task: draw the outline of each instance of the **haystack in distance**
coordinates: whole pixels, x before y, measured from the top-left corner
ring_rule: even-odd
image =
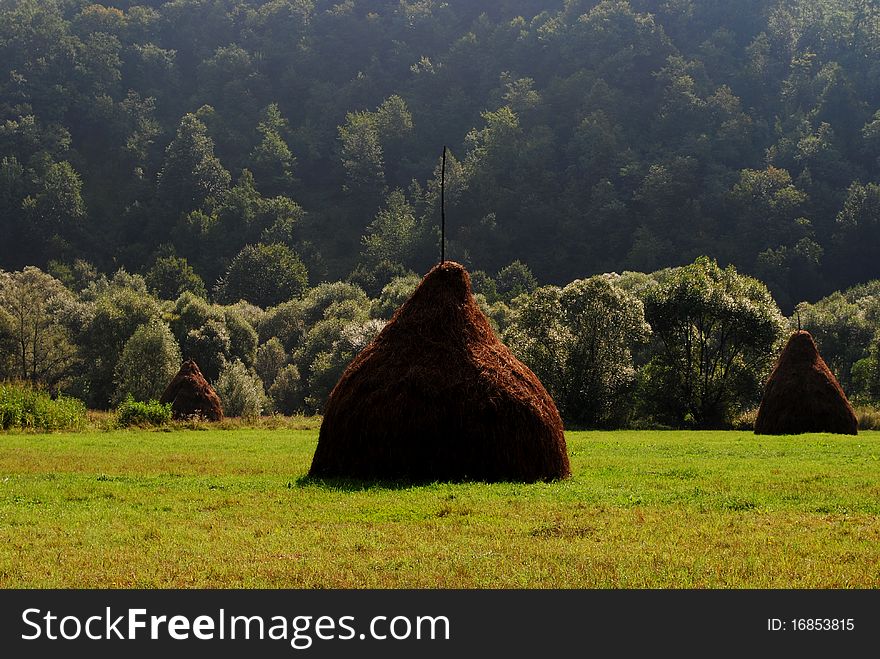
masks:
[[[755,434],[795,434],[813,432],[823,432],[843,434],[857,434],[858,423],[852,407],[839,383],[822,358],[812,337],[807,331],[798,330],[789,340],[778,360],[769,378],[755,424]]]
[[[514,481],[529,482],[562,478],[571,475],[562,423],[554,402],[535,375],[499,341],[472,296],[469,275],[460,264],[445,261],[431,270],[378,336],[353,360],[329,396],[310,473],[312,477],[376,480],[437,481]]]
[[[188,359],[183,364],[162,395],[160,402],[164,404],[171,403],[172,407],[172,415],[174,419],[186,419],[196,417],[203,418],[210,421],[219,421],[223,419],[223,413],[220,399],[212,387],[203,376],[198,366],[194,360]]]

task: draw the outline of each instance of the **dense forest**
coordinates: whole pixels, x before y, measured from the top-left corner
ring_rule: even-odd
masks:
[[[257,275],[276,275],[286,298],[322,281],[348,280],[375,297],[394,276],[425,271],[438,255],[439,159],[443,144],[452,150],[447,173],[448,254],[473,270],[496,273],[514,261],[525,263],[541,283],[561,284],[596,273],[651,270],[688,263],[705,254],[765,281],[783,310],[880,275],[880,23],[880,7],[866,0],[543,0],[344,0],[189,0],[94,3],[83,0],[6,0],[0,9],[0,269],[13,270],[34,264],[70,283],[83,270],[142,272],[154,293],[170,298],[187,289],[222,302],[278,303]]]
[[[78,0],[0,1],[0,379],[75,397],[96,409],[157,398],[184,358],[195,358],[232,416],[319,411],[343,369],[382,327],[439,256],[441,149],[450,147],[446,171],[447,255],[469,267],[476,299],[500,336],[548,387],[568,424],[589,427],[650,426],[725,427],[747,422],[773,360],[793,326],[809,329],[847,393],[858,404],[880,403],[880,12],[875,3],[862,0],[629,0],[501,1],[435,0],[194,0],[94,3]],[[10,383],[0,398],[20,395]]]

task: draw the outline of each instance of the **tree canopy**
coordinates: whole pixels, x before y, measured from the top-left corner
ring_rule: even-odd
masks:
[[[11,0],[0,7],[0,233],[0,267],[8,270],[83,260],[103,271],[155,272],[150,285],[198,291],[195,275],[211,286],[246,245],[283,243],[301,258],[313,282],[348,278],[377,293],[396,276],[425,271],[436,258],[441,145],[451,147],[447,175],[448,255],[473,269],[493,273],[518,260],[541,282],[559,285],[603,272],[674,267],[705,254],[766,281],[785,310],[880,275],[870,247],[877,240],[877,188],[880,183],[880,7],[863,0],[689,0],[661,3],[645,0],[375,1],[180,0],[166,3]],[[172,254],[187,261],[192,273],[165,260]]]

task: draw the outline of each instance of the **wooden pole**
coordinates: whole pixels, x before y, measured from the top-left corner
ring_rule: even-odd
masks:
[[[444,144],[442,156],[441,173],[441,259],[440,263],[443,264],[445,261],[445,179],[446,157],[447,149]]]

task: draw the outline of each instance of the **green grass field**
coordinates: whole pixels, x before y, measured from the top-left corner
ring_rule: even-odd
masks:
[[[574,477],[552,484],[437,484],[406,488],[310,483],[304,479],[317,438],[317,430],[239,429],[0,435],[0,587],[213,587],[624,588],[880,587],[880,432],[865,432],[856,437],[823,435],[771,438],[740,432],[572,432],[567,435]]]

